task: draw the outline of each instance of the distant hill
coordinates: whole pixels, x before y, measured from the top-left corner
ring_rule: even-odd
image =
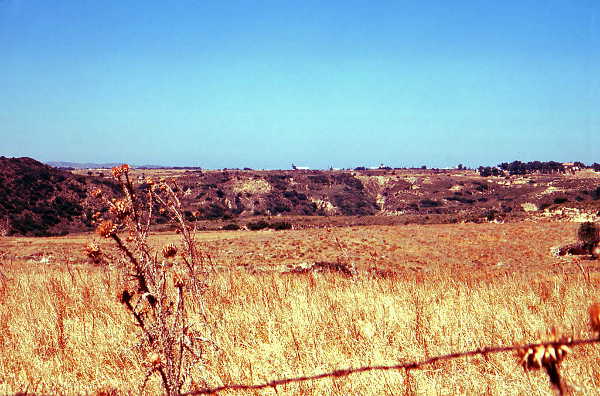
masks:
[[[342,171],[292,170],[263,171],[243,170],[208,171],[197,169],[162,168],[152,169],[139,167],[131,172],[141,197],[148,188],[146,178],[176,178],[186,219],[202,228],[221,227],[224,221],[246,224],[262,218],[284,219],[294,222],[304,218],[316,219],[321,224],[335,224],[340,217],[363,217],[371,219],[386,219],[385,224],[401,224],[418,222],[435,223],[473,221],[508,221],[568,206],[600,214],[600,176],[592,172],[572,176],[556,174],[497,177],[482,177],[477,172],[464,170],[385,169]],[[0,158],[0,230],[17,235],[55,235],[92,229],[92,212],[102,209],[97,201],[91,198],[91,191],[100,187],[106,197],[118,195],[120,190],[108,172],[98,172],[96,176],[81,171],[73,172],[51,167],[29,158]],[[153,223],[167,229],[169,218],[155,210]]]
[[[109,169],[113,167],[121,165],[123,163],[81,163],[61,161],[51,161],[46,163],[47,165],[58,168],[71,169]],[[132,165],[133,168],[146,169],[168,169],[173,167],[168,167],[160,165]]]
[[[80,163],[61,161],[51,161],[46,163],[47,165],[58,168],[86,169],[109,169],[116,166],[121,165],[120,163]]]
[[[162,171],[133,171],[142,179],[155,175],[175,177],[183,195],[181,201],[188,221],[225,220],[248,222],[255,216],[292,218],[300,216],[323,217],[322,224],[337,216],[375,216],[388,218],[385,223],[427,222],[434,223],[473,221],[505,221],[521,218],[566,206],[575,207],[597,212],[600,205],[600,178],[593,173],[577,175],[543,174],[503,177],[482,177],[476,171],[460,170],[385,169],[351,171],[283,170],[271,171],[241,171],[237,170],[168,172]],[[156,217],[156,223],[164,223],[167,219]],[[140,189],[148,188],[142,183]]]
[[[0,157],[0,231],[7,234],[38,236],[64,235],[69,232],[91,229],[91,212],[92,202],[87,210],[89,192],[96,187],[111,193],[118,191],[115,183],[110,180],[77,175],[48,166],[30,158],[12,158]]]

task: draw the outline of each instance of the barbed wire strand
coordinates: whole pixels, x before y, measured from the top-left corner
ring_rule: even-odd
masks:
[[[600,338],[594,338],[592,339],[578,339],[569,341],[543,342],[529,344],[491,347],[485,347],[469,351],[453,353],[431,357],[420,361],[416,361],[401,363],[394,365],[364,366],[364,367],[341,369],[319,374],[279,379],[259,384],[232,384],[211,388],[200,389],[181,394],[184,396],[191,396],[207,394],[214,394],[229,390],[245,391],[246,390],[258,390],[270,388],[276,389],[276,387],[293,383],[319,380],[327,378],[342,377],[370,371],[413,370],[438,362],[478,355],[484,355],[507,352],[522,349],[527,349],[542,346],[551,346],[558,347],[562,345],[569,346],[575,346],[600,343]]]

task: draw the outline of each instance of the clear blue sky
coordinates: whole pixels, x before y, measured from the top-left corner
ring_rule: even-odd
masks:
[[[167,1],[107,0],[0,0],[0,156],[30,156],[43,161],[126,162],[137,164],[189,165],[211,167],[289,168],[290,164],[320,168],[386,164],[392,166],[443,166],[493,164],[517,159],[600,162],[600,0],[420,1],[340,1],[180,0]]]

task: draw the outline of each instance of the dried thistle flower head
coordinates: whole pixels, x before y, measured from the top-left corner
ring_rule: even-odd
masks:
[[[547,369],[552,366],[560,364],[566,355],[572,351],[566,344],[572,341],[571,337],[559,337],[553,329],[552,332],[552,338],[550,342],[527,348],[518,350],[517,353],[521,364],[525,370],[538,369],[543,367]]]
[[[175,245],[171,243],[163,247],[162,252],[163,256],[166,258],[170,258],[174,257],[177,253],[177,249]]]
[[[128,173],[129,171],[129,165],[127,164],[122,164],[124,165],[113,167],[112,169],[112,173],[114,178],[118,179],[123,175]]]
[[[526,371],[533,368],[538,369],[542,366],[542,359],[544,354],[544,350],[543,345],[539,347],[533,347],[521,349],[517,350],[517,354],[519,359],[519,363]]]
[[[159,354],[157,353],[151,353],[148,357],[150,364],[155,367],[160,365],[161,363],[161,359]]]
[[[565,345],[546,344],[526,349],[523,349],[519,351],[520,362],[524,369],[529,370],[534,369],[538,369],[542,367],[546,367],[552,364],[558,364],[563,360],[567,353],[571,352],[571,349]]]
[[[552,331],[552,340],[549,342],[522,349],[517,352],[520,359],[521,364],[525,370],[538,369],[543,368],[548,376],[551,385],[560,395],[564,394],[565,384],[560,373],[559,366],[566,354],[572,352],[568,345],[573,340],[570,338],[558,336],[554,328]]]
[[[84,249],[84,254],[85,252],[86,256],[93,260],[94,264],[100,262],[102,257],[102,253],[98,245],[92,242],[90,242]]]
[[[115,200],[111,202],[111,206],[109,210],[112,214],[116,216],[119,221],[123,220],[129,215],[131,211],[129,205],[129,203],[124,199],[120,199],[122,200]]]
[[[588,311],[589,313],[590,321],[592,329],[600,334],[600,303],[595,303],[590,306]]]
[[[96,231],[99,235],[103,237],[108,238],[112,236],[116,233],[117,229],[117,226],[110,220],[104,220],[98,227]]]

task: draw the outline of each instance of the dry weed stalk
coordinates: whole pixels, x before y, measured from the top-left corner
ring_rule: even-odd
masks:
[[[96,217],[97,221],[101,221],[97,229],[99,235],[113,240],[122,255],[122,268],[128,277],[125,287],[120,296],[120,300],[131,314],[142,331],[143,342],[148,354],[148,370],[142,389],[153,374],[159,374],[166,395],[179,395],[186,382],[192,382],[191,369],[193,365],[201,363],[201,352],[194,341],[199,338],[189,322],[187,310],[192,301],[201,304],[206,285],[203,261],[194,241],[193,231],[185,222],[175,182],[171,184],[164,180],[157,183],[151,180],[145,181],[149,187],[145,193],[135,191],[127,164],[112,169],[113,176],[120,183],[124,198],[108,200],[108,218]],[[160,254],[152,250],[147,241],[153,210],[157,207],[169,216],[181,237],[184,248],[177,258],[178,248],[173,244],[165,246]],[[86,250],[92,260],[100,260],[102,255],[97,245],[91,243]],[[127,237],[122,240],[121,233],[127,233]]]
[[[336,244],[338,248],[344,257],[343,261],[339,256],[338,259],[338,265],[342,266],[348,269],[350,275],[357,275],[358,271],[357,272],[356,266],[354,262],[351,258],[346,249],[337,236],[334,236]],[[329,233],[332,231],[328,228],[327,232]]]

